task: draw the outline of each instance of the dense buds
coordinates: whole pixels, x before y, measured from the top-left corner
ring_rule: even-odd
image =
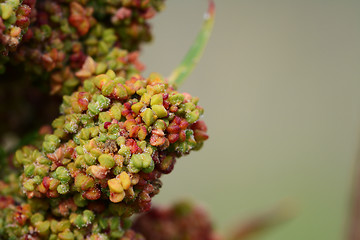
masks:
[[[128,219],[124,219],[113,214],[111,208],[107,209],[103,208],[101,203],[86,204],[81,197],[76,195],[72,198],[61,198],[48,201],[45,199],[36,199],[25,201],[19,199],[19,194],[11,193],[14,195],[2,195],[9,192],[10,185],[4,182],[0,181],[0,235],[1,239],[30,239],[35,240],[48,239],[73,240],[77,239],[96,240],[102,239],[115,240],[144,240],[144,237],[130,229],[130,223]]]
[[[104,73],[108,67],[124,77],[144,70],[144,65],[138,61],[139,50],[142,44],[150,40],[151,36],[148,21],[148,12],[156,13],[162,9],[163,0],[119,1],[105,1],[89,0],[83,1],[23,0],[0,0],[0,100],[9,102],[12,106],[0,108],[0,116],[8,127],[0,127],[0,134],[9,131],[23,133],[30,129],[49,122],[46,117],[54,119],[56,114],[50,115],[48,109],[54,106],[38,108],[39,102],[59,104],[58,98],[54,97],[50,98],[49,94],[61,96],[67,94],[71,94],[81,83],[83,79],[89,76],[89,70],[84,65],[85,60],[90,56],[99,64],[95,70],[96,74]],[[117,11],[124,8],[129,9],[132,13],[123,19],[111,20]],[[126,32],[132,32],[131,36]]]
[[[149,212],[139,216],[135,220],[132,228],[137,232],[142,234],[146,239],[167,240],[171,239],[210,240],[219,240],[221,239],[214,231],[210,220],[206,213],[202,208],[195,206],[191,203],[187,202],[180,202],[169,208],[159,207],[152,208]]]
[[[114,0],[108,1],[88,0],[74,1],[52,0],[0,0],[0,66],[2,97],[2,101],[17,105],[22,110],[14,110],[16,118],[7,110],[13,107],[8,105],[0,115],[10,123],[3,123],[5,128],[12,127],[11,131],[23,122],[40,121],[45,117],[26,107],[43,108],[46,116],[53,119],[50,110],[58,107],[45,107],[48,99],[61,102],[60,113],[54,121],[18,145],[18,150],[8,158],[9,164],[5,161],[5,153],[0,147],[0,171],[2,176],[0,182],[0,239],[43,240],[144,240],[142,232],[148,239],[172,238],[176,235],[163,234],[164,226],[170,224],[179,239],[203,239],[214,240],[209,222],[197,209],[191,209],[188,215],[184,215],[187,205],[179,205],[172,210],[163,212],[156,210],[138,219],[135,227],[131,228],[130,216],[150,210],[152,198],[159,193],[162,184],[160,177],[171,172],[178,158],[200,148],[208,137],[206,125],[201,119],[203,108],[198,105],[198,98],[177,91],[175,86],[155,72],[146,79],[139,74],[145,68],[138,60],[140,45],[151,39],[149,20],[162,9],[164,0]],[[149,234],[149,222],[143,222],[150,215],[160,228]],[[27,104],[26,99],[36,100],[42,104]],[[18,112],[27,113],[34,116],[20,118]],[[9,174],[11,166],[18,169]],[[15,93],[15,102],[9,97]]]
[[[31,20],[31,16],[32,12],[34,13],[35,0],[19,1],[21,0],[0,0],[0,75],[5,71],[5,67],[4,63],[9,60],[7,56],[10,51],[15,51],[17,47],[26,33]]]
[[[31,13],[35,5],[35,1],[6,0],[1,0],[0,3],[0,52],[6,52],[9,50],[15,50],[20,42],[22,37],[26,32],[30,22]]]
[[[54,81],[62,82],[62,88],[53,90],[52,93],[68,93],[79,83],[71,76],[58,79],[67,66],[74,72],[82,66],[87,56],[93,57],[96,61],[109,60],[104,59],[113,47],[136,53],[142,42],[150,41],[151,37],[147,21],[154,16],[156,12],[162,9],[163,0],[141,1],[97,1],[93,0],[81,1],[53,1],[47,0],[43,1],[27,0],[22,3],[18,0],[1,0],[0,5],[0,52],[6,51],[10,48],[15,51],[22,36],[26,33],[24,39],[25,43],[14,54],[13,59],[16,64],[24,63],[26,71],[41,77],[46,72],[52,73],[50,78]],[[137,57],[134,55],[129,57],[130,62],[138,61],[130,58]],[[127,53],[126,52],[120,61],[125,65],[124,59]],[[113,57],[112,61],[119,61]],[[29,23],[32,16],[32,24]]]
[[[65,96],[61,108],[62,115],[53,122],[54,134],[46,135],[41,149],[25,147],[15,153],[15,162],[24,167],[24,172],[21,177],[22,187],[28,198],[41,197],[56,198],[63,196],[79,194],[85,200],[103,200],[115,203],[122,203],[117,208],[122,209],[125,203],[129,209],[120,211],[120,215],[130,215],[134,212],[141,212],[149,210],[152,197],[157,194],[161,185],[159,179],[162,174],[171,172],[176,158],[188,153],[193,149],[199,149],[207,137],[205,124],[199,119],[203,112],[202,108],[197,105],[198,99],[176,91],[158,74],[151,74],[149,78],[145,79],[138,74],[126,79],[109,70],[106,74],[101,74],[84,79],[83,87],[69,96]]]

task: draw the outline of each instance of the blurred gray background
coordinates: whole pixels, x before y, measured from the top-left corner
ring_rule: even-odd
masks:
[[[269,209],[285,200],[296,206],[297,213],[295,218],[258,237],[267,240],[297,240],[312,239],[337,240],[345,238],[355,162],[359,145],[360,121],[360,1],[332,0],[216,0],[216,21],[212,37],[198,66],[180,90],[200,97],[200,103],[205,109],[204,119],[208,125],[210,138],[201,150],[179,160],[173,173],[163,177],[164,187],[155,202],[165,204],[187,197],[204,205],[210,212],[218,229],[225,232],[240,220],[244,220]],[[142,60],[147,66],[146,74],[155,71],[167,76],[178,64],[192,43],[202,23],[203,14],[207,7],[207,0],[168,0],[166,9],[153,21],[154,41],[145,47]]]

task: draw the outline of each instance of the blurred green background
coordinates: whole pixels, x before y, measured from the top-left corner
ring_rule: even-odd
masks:
[[[208,125],[210,138],[205,144],[202,150],[178,161],[174,173],[163,177],[164,186],[161,193],[154,202],[167,204],[185,197],[196,200],[208,208],[218,229],[225,233],[235,223],[272,208],[285,199],[296,206],[297,214],[295,218],[259,237],[265,240],[295,240],[314,239],[335,240],[344,239],[348,220],[352,181],[359,143],[360,109],[360,1],[332,0],[217,0],[216,4],[217,10],[213,35],[197,68],[180,90],[200,97],[200,103],[205,109],[204,119]],[[207,1],[203,0],[168,0],[166,9],[153,21],[154,43],[145,47],[142,60],[147,66],[147,73],[154,71],[167,75],[176,67],[190,46],[200,28]]]

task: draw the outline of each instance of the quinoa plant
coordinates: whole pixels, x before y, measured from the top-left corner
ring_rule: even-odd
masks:
[[[0,118],[3,122],[0,126],[0,226],[0,239],[20,240],[116,240],[153,240],[241,240],[283,219],[282,212],[277,209],[251,220],[235,230],[233,234],[225,238],[220,237],[213,229],[211,220],[202,208],[186,201],[179,202],[169,207],[152,207],[152,198],[159,193],[162,186],[161,176],[172,172],[177,160],[195,150],[199,150],[208,138],[206,125],[202,118],[204,110],[199,104],[199,98],[177,90],[196,65],[210,36],[214,21],[215,10],[213,1],[209,0],[209,8],[202,28],[184,59],[168,78],[156,73],[143,77],[144,66],[138,59],[142,45],[152,39],[149,20],[164,8],[164,0],[0,0],[0,102]]]
[[[170,77],[166,78],[156,72],[142,77],[144,66],[138,59],[142,43],[152,40],[148,21],[163,9],[165,0],[0,0],[0,80],[2,94],[10,105],[0,107],[0,116],[5,120],[0,131],[2,140],[8,140],[6,133],[11,133],[19,139],[14,145],[0,150],[0,239],[45,239],[58,240],[87,239],[92,240],[109,239],[218,239],[207,216],[203,211],[189,203],[180,203],[169,209],[157,208],[151,209],[151,199],[159,193],[162,184],[160,177],[171,172],[177,159],[195,150],[199,150],[208,137],[206,124],[201,118],[205,110],[198,104],[199,98],[177,91],[178,88],[196,64],[210,35],[214,19],[214,5],[211,1],[203,27],[189,52]],[[132,216],[147,212],[136,219]],[[7,109],[17,109],[11,113]],[[26,100],[36,98],[35,102]]]

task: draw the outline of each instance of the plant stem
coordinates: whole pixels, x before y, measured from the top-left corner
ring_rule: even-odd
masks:
[[[213,27],[215,16],[215,5],[213,0],[209,0],[209,5],[207,13],[205,15],[205,20],[202,27],[195,40],[195,41],[189,50],[180,64],[172,73],[168,78],[169,82],[175,89],[179,87],[184,82],[187,77],[192,71],[200,59],[210,37]]]

